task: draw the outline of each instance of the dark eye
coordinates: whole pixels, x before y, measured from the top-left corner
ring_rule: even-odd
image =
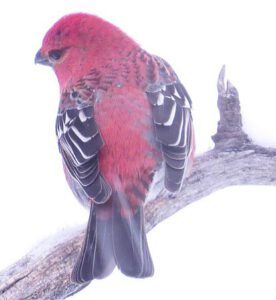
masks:
[[[49,55],[50,59],[51,59],[55,61],[59,60],[62,56],[64,51],[65,50],[56,49],[58,50],[51,50],[49,53]]]

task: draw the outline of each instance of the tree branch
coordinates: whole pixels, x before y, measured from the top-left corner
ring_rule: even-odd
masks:
[[[180,193],[173,198],[161,194],[157,199],[146,204],[145,210],[146,228],[148,232],[156,225],[187,205],[210,194],[215,191],[233,185],[276,185],[276,149],[265,148],[254,144],[242,130],[242,121],[238,91],[229,81],[224,85],[225,67],[223,67],[218,78],[218,107],[220,115],[217,132],[212,138],[215,144],[215,148],[196,158],[192,172],[185,182]],[[0,273],[0,298],[9,300],[28,299],[64,299],[82,289],[86,286],[71,283],[70,278],[71,271],[78,254],[84,235],[84,228],[79,228],[60,233],[45,241],[13,265]]]

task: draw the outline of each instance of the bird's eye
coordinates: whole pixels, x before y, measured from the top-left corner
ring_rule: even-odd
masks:
[[[51,50],[49,53],[49,58],[53,60],[54,61],[58,61],[62,56],[64,51],[59,49],[55,50]]]

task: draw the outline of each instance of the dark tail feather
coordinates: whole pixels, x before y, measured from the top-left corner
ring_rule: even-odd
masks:
[[[143,206],[137,207],[135,214],[127,217],[121,215],[120,207],[122,206],[117,203],[127,203],[122,199],[113,199],[113,238],[114,256],[117,266],[125,275],[138,278],[148,277],[153,275],[154,269],[147,242],[144,224]],[[114,197],[119,197],[117,193]]]
[[[98,278],[98,279],[103,278],[109,275],[113,270],[115,266],[114,258],[113,254],[112,237],[112,226],[111,218],[102,220],[96,216],[98,208],[96,204],[91,204],[90,215],[88,223],[84,242],[76,264],[75,265],[71,277],[72,281],[79,283],[89,282],[93,279]],[[100,206],[102,207],[104,204]]]

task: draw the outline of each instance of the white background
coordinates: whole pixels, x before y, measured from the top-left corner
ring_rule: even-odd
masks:
[[[178,0],[163,1],[81,0],[39,1],[34,0],[0,2],[0,66],[1,92],[0,133],[1,137],[0,158],[1,172],[0,227],[1,248],[0,270],[17,260],[41,240],[57,231],[86,222],[87,214],[74,198],[66,184],[56,143],[54,127],[59,95],[57,81],[51,69],[34,65],[33,60],[45,33],[54,22],[64,14],[81,11],[96,14],[116,24],[135,39],[148,51],[163,57],[171,63],[191,95],[194,103],[194,117],[198,154],[212,148],[210,136],[215,133],[218,116],[216,105],[217,96],[216,85],[217,76],[222,65],[226,64],[227,76],[239,90],[243,116],[244,129],[256,143],[276,147],[276,94],[275,87],[276,49],[275,36],[276,22],[274,1]],[[229,187],[191,205],[156,227],[148,236],[156,271],[153,278],[145,280],[128,279],[116,271],[107,279],[94,282],[73,299],[142,299],[165,298],[194,300],[205,299],[276,299],[276,245],[275,241],[276,221],[276,187]]]

